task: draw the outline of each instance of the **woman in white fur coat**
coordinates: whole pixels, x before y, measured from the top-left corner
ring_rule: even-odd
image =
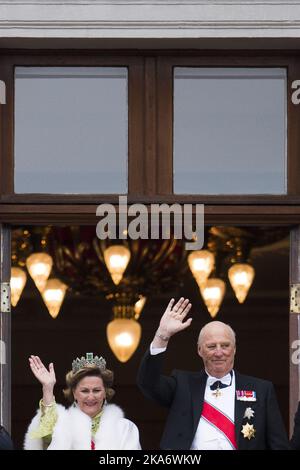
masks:
[[[107,404],[115,393],[111,387],[113,380],[113,372],[107,369],[105,360],[101,357],[94,357],[92,353],[87,353],[85,358],[73,360],[72,369],[66,376],[67,387],[64,391],[65,396],[73,404],[67,409],[56,403],[53,392],[56,381],[54,367],[52,363],[46,368],[38,356],[30,356],[29,361],[32,372],[42,385],[43,396],[40,402],[40,408],[30,424],[25,437],[24,449],[29,450],[127,450],[140,450],[140,446],[138,429],[134,423],[124,418],[124,413],[117,405]]]

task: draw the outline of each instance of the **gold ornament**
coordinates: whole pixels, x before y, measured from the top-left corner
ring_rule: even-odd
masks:
[[[244,438],[250,439],[255,437],[255,434],[256,430],[254,428],[252,424],[246,423],[246,425],[243,425],[241,432],[243,434]]]

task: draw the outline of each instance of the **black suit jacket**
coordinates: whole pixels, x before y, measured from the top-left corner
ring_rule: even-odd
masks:
[[[0,450],[14,450],[13,444],[9,434],[3,426],[0,426]]]
[[[295,415],[294,426],[294,430],[293,435],[291,441],[291,446],[293,450],[300,450],[300,402],[299,402],[297,411]]]
[[[190,450],[202,412],[207,376],[204,370],[196,373],[176,370],[168,377],[161,374],[163,358],[165,354],[151,355],[148,349],[141,363],[138,375],[138,385],[145,396],[170,409],[161,442],[161,449]],[[235,425],[238,450],[289,449],[289,443],[280,413],[273,386],[271,382],[239,374],[235,370],[236,390],[251,390],[256,392],[256,401],[242,401],[235,399]],[[246,439],[241,432],[242,428],[247,422],[254,425],[256,432],[254,438]],[[244,418],[244,414],[247,407],[251,407],[255,412],[254,417],[250,419]]]

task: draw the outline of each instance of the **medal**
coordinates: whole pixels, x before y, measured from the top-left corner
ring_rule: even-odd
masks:
[[[220,391],[219,387],[214,391],[212,392],[212,396],[213,395],[217,398],[222,395],[221,390]]]

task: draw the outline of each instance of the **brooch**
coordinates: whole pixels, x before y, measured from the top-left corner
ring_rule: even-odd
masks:
[[[250,420],[250,419],[254,417],[255,412],[254,411],[251,407],[247,407],[244,414],[243,418],[246,418]]]
[[[255,431],[254,426],[249,424],[250,423],[246,423],[246,425],[243,425],[241,432],[243,434],[244,438],[247,438],[249,440],[255,437]]]

